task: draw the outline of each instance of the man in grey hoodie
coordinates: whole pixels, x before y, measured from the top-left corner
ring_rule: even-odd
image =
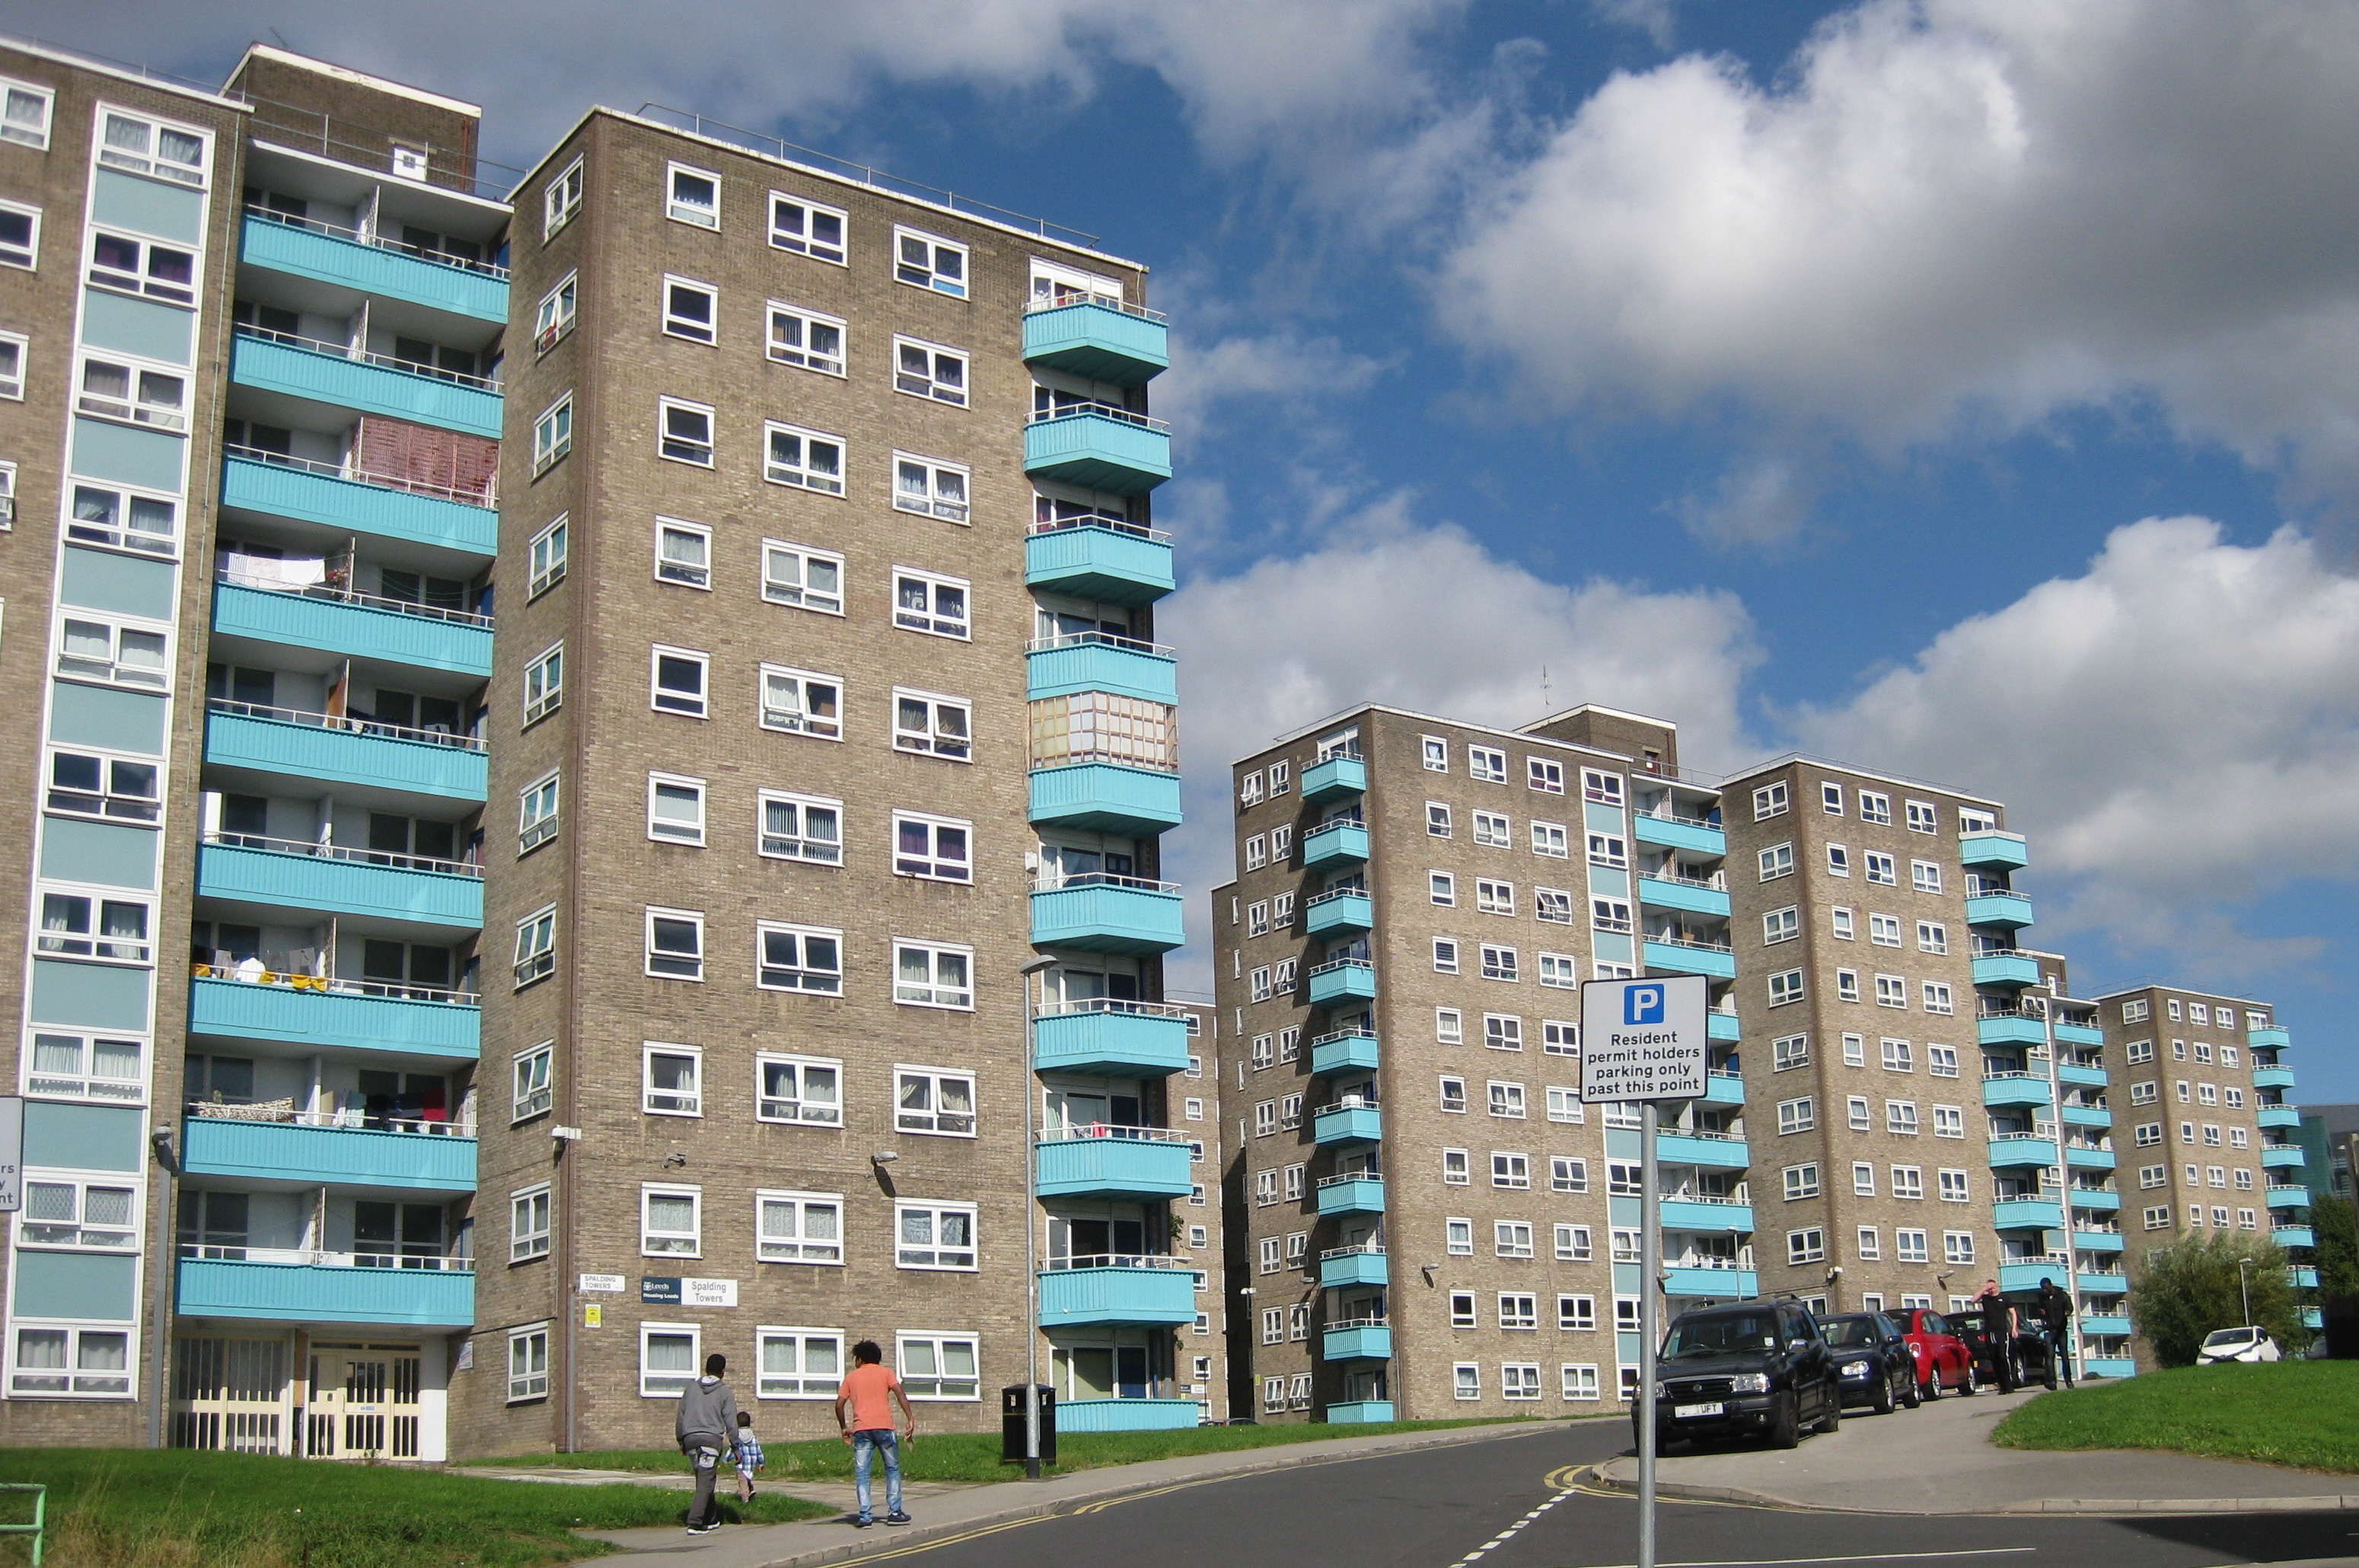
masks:
[[[716,1530],[720,1521],[714,1492],[721,1458],[733,1443],[738,1414],[734,1394],[721,1380],[726,1367],[725,1356],[718,1352],[707,1356],[703,1376],[682,1391],[676,1411],[676,1437],[682,1453],[691,1459],[695,1482],[694,1497],[687,1518],[690,1533],[701,1534]]]

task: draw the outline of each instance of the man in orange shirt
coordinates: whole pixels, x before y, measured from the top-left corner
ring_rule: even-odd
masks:
[[[854,1527],[865,1529],[873,1525],[871,1479],[872,1456],[881,1449],[886,1471],[887,1512],[885,1523],[896,1526],[910,1524],[910,1517],[903,1510],[899,1443],[915,1439],[915,1416],[897,1374],[882,1365],[880,1346],[865,1339],[853,1346],[854,1368],[843,1380],[834,1407],[843,1438],[853,1449],[857,1508]],[[891,1411],[892,1401],[898,1401],[905,1425],[897,1435]]]

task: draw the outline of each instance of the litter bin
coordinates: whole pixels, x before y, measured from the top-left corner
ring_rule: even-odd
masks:
[[[1027,1457],[1026,1413],[1024,1405],[1025,1385],[1015,1385],[1003,1388],[1003,1463],[1023,1463]],[[1048,1385],[1037,1385],[1039,1436],[1039,1458],[1044,1465],[1055,1462],[1057,1455],[1057,1433],[1054,1389]]]

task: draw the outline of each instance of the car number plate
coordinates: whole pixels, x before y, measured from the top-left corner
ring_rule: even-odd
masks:
[[[1675,1419],[1687,1419],[1701,1417],[1717,1416],[1723,1413],[1723,1405],[1718,1401],[1694,1404],[1676,1405],[1673,1411]]]

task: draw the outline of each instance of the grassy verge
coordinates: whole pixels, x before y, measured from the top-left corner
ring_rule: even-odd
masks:
[[[2347,1474],[2359,1473],[2359,1362],[2292,1361],[2275,1364],[2180,1368],[2038,1397],[2007,1416],[1991,1440],[2003,1446],[2048,1450],[2096,1449],[2158,1450]]]
[[[571,1530],[679,1524],[686,1500],[679,1493],[629,1485],[578,1486],[488,1480],[429,1471],[186,1451],[0,1449],[0,1481],[45,1483],[49,1488],[46,1568],[534,1568],[571,1561],[601,1550],[570,1534]],[[794,1498],[759,1497],[748,1517],[757,1522],[778,1522],[834,1512]],[[27,1538],[0,1537],[0,1565],[28,1562]],[[30,1499],[0,1495],[0,1519],[28,1520]]]
[[[1225,1452],[1378,1434],[1496,1423],[1468,1421],[1359,1424],[1355,1425],[1299,1424],[1212,1427],[1148,1432],[1060,1434],[1058,1461],[1048,1473],[1060,1474],[1197,1454]],[[911,1481],[989,1482],[1020,1477],[1022,1467],[1000,1463],[1000,1437],[995,1433],[921,1434],[904,1452],[904,1476]],[[839,1439],[766,1443],[766,1478],[776,1480],[849,1479],[853,1471],[849,1446]],[[682,1464],[677,1453],[668,1449],[534,1455],[504,1463],[624,1470],[679,1471]]]

